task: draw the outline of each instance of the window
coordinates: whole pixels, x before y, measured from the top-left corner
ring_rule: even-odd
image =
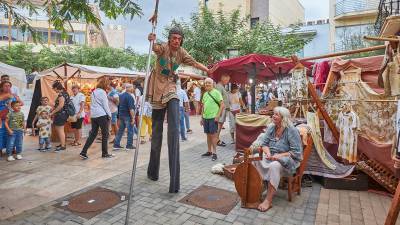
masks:
[[[252,29],[253,28],[257,25],[259,21],[259,17],[255,17],[257,18],[251,18],[251,19],[250,23]]]
[[[373,24],[362,24],[364,25],[345,26],[336,28],[336,36],[335,51],[342,51],[349,50],[366,47],[366,45],[364,41],[363,40],[363,36],[367,35],[373,35],[374,30],[373,29]]]

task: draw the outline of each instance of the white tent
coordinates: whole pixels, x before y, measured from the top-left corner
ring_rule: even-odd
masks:
[[[61,79],[64,79],[72,77],[79,77],[83,79],[97,79],[104,76],[124,77],[139,78],[144,78],[145,74],[146,73],[138,72],[123,67],[117,68],[112,68],[95,66],[83,65],[79,64],[65,63],[67,64],[62,64],[47,70],[40,72],[37,78],[38,80],[42,77],[49,76],[55,76]]]
[[[9,75],[10,77],[10,79],[13,85],[17,86],[21,91],[25,89],[27,83],[25,70],[20,68],[16,67],[0,62],[0,75]]]

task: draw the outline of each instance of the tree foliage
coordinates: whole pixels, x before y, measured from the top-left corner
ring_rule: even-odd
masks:
[[[45,47],[35,54],[33,51],[33,45],[24,44],[12,45],[11,48],[6,47],[0,48],[0,61],[11,65],[25,69],[27,73],[34,71],[41,71],[56,66],[65,62],[88,65],[116,68],[123,67],[140,71],[144,71],[146,66],[147,56],[138,54],[131,50],[125,50],[108,47],[93,48],[85,46],[75,47],[66,47],[58,48],[55,52],[49,48]]]
[[[206,8],[202,8],[199,13],[193,14],[189,22],[183,21],[173,21],[171,26],[166,27],[166,31],[164,35],[166,38],[169,28],[175,26],[180,26],[185,34],[185,38],[183,46],[196,60],[205,64],[212,64],[223,59],[228,57],[228,49],[235,49],[239,51],[239,55],[244,55],[254,53],[267,54],[286,57],[297,53],[312,39],[299,35],[300,26],[292,26],[287,32],[283,32],[280,26],[276,26],[269,22],[258,23],[255,27],[250,27],[249,17],[242,17],[239,10],[235,10],[230,13],[225,13],[221,10],[214,14]]]
[[[238,47],[240,46],[239,50],[239,54],[242,55],[253,53],[265,54],[278,56],[287,57],[295,54],[302,50],[305,45],[313,39],[299,35],[300,26],[295,25],[291,27],[285,32],[283,32],[281,27],[273,25],[271,22],[267,21],[268,22],[259,23],[251,29],[244,30],[238,37],[236,41]]]
[[[67,30],[72,30],[71,21],[79,21],[83,20],[89,24],[93,24],[99,28],[103,24],[91,7],[90,4],[94,4],[98,6],[100,10],[110,19],[115,19],[119,16],[130,17],[131,20],[133,17],[142,15],[142,8],[133,0],[94,0],[90,1],[84,0],[46,0],[41,7],[45,9],[49,18],[50,23],[58,30],[65,34]],[[44,9],[39,9],[37,5],[32,3],[32,0],[17,0],[14,4],[10,4],[10,0],[0,0],[0,11],[8,14],[12,18],[14,25],[22,29],[23,31],[27,30],[31,32],[33,37],[36,38],[35,29],[29,23],[29,18],[23,15],[19,12],[18,8],[28,10],[30,16],[38,14],[38,11]]]
[[[245,28],[247,22],[247,18],[241,18],[239,10],[235,10],[227,17],[221,10],[215,14],[211,13],[207,8],[202,8],[199,13],[196,13],[192,15],[190,22],[180,21],[181,22],[173,21],[171,26],[167,27],[165,37],[166,37],[169,29],[174,26],[180,26],[184,32],[185,36],[183,47],[197,60],[205,64],[210,64],[228,57],[228,49],[232,48],[239,33],[239,31]]]

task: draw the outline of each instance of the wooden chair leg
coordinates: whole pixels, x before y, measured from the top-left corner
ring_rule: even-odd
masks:
[[[302,183],[302,177],[299,177],[297,183],[298,181],[298,189],[297,194],[300,195],[301,195]]]
[[[292,177],[288,177],[288,201],[291,202],[292,200],[292,193],[293,185],[292,187],[293,183],[293,179]]]

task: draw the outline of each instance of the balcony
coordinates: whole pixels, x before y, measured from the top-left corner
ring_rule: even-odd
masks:
[[[378,10],[379,4],[379,0],[341,0],[336,2],[335,9],[335,17],[340,17],[351,16],[353,17],[361,14],[373,12]]]
[[[379,33],[387,17],[392,16],[400,15],[400,0],[381,0],[379,6],[378,11],[378,15],[377,19],[375,23],[375,29],[377,33]]]

